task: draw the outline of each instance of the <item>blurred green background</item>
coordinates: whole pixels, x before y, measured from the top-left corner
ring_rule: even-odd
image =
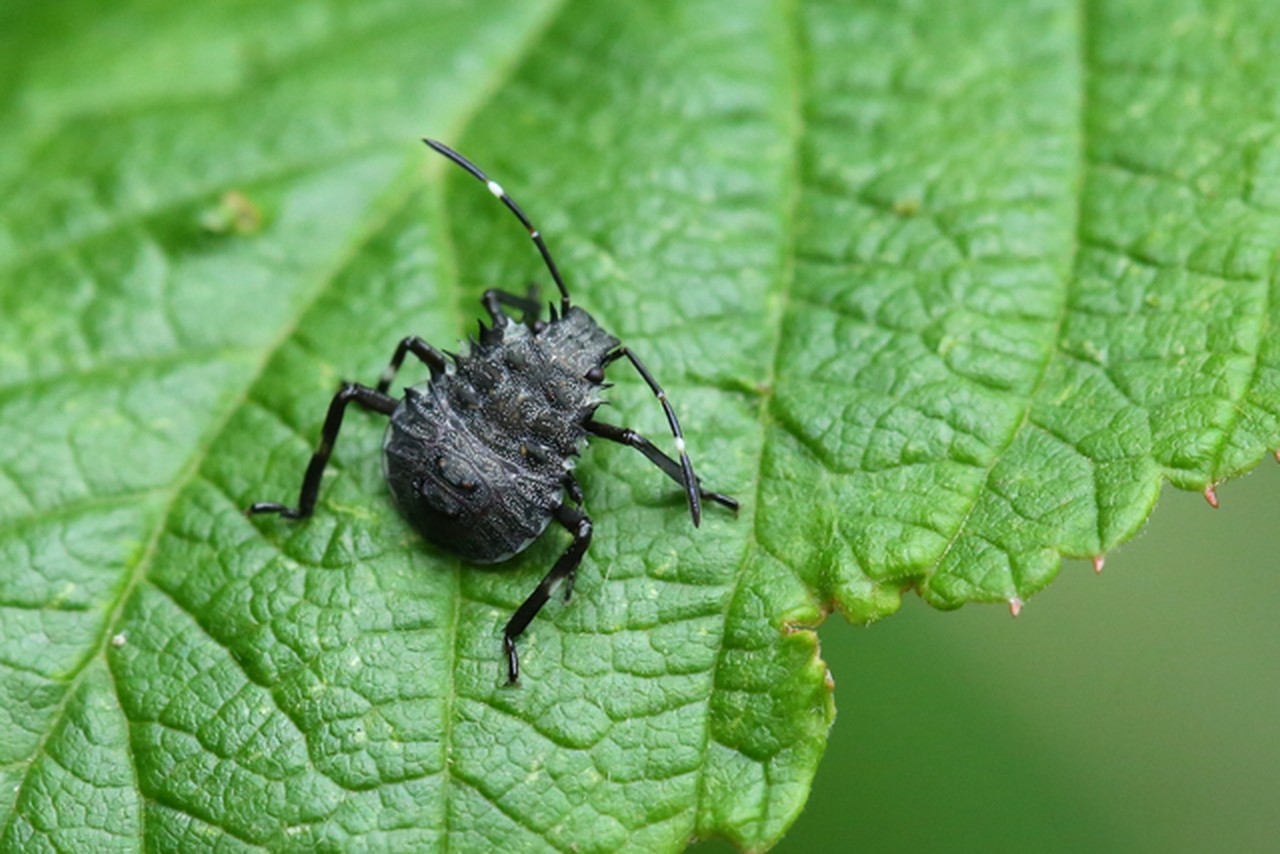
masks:
[[[972,607],[940,614],[911,597],[897,616],[865,629],[853,629],[834,616],[822,627],[823,652],[836,679],[837,719],[806,811],[775,851],[1187,852],[1280,850],[1280,631],[1274,615],[1280,592],[1276,495],[1280,495],[1280,466],[1266,460],[1251,476],[1220,486],[1221,509],[1214,512],[1200,495],[1167,488],[1145,532],[1112,554],[1099,577],[1085,561],[1066,561],[1058,581],[1028,603],[1016,621],[998,607]],[[731,849],[717,842],[696,848],[703,853]]]

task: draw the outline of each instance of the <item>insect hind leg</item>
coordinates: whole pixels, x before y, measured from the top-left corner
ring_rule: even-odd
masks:
[[[571,592],[578,568],[592,538],[592,522],[585,513],[562,504],[555,512],[555,519],[574,534],[573,541],[536,588],[517,609],[504,628],[504,646],[507,658],[508,684],[515,684],[519,677],[519,663],[516,640],[525,630],[549,599],[553,588],[557,582],[563,581],[566,586],[566,601]]]

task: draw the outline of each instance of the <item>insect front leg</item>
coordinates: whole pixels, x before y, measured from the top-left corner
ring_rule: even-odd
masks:
[[[314,509],[323,472],[331,455],[347,405],[354,402],[367,409],[387,415],[391,414],[398,404],[396,400],[377,390],[359,384],[344,384],[331,401],[324,425],[320,444],[311,459],[303,479],[297,508],[274,502],[256,502],[245,510],[246,515],[266,513],[277,513],[286,518],[299,519],[310,516]]]
[[[504,628],[504,644],[507,656],[508,670],[508,684],[517,683],[519,675],[519,664],[516,641],[549,599],[551,591],[556,583],[563,580],[566,586],[565,599],[569,599],[577,570],[592,538],[592,521],[583,513],[562,504],[555,512],[555,519],[575,535],[573,541],[538,586],[518,608]]]
[[[390,362],[381,375],[376,386],[376,391],[383,393],[387,392],[407,353],[412,353],[429,367],[433,378],[444,373],[446,368],[446,357],[429,343],[417,336],[407,336],[399,342]]]
[[[584,427],[592,434],[636,449],[678,484],[684,485],[684,476],[681,465],[661,451],[646,437],[632,429],[593,420],[588,420]],[[735,499],[720,493],[707,490],[702,487],[700,480],[696,480],[699,498],[714,501],[737,513],[740,505]]]
[[[518,309],[522,314],[522,323],[532,327],[537,324],[541,309],[538,299],[538,288],[536,284],[530,283],[527,296],[522,296],[498,289],[487,289],[483,295],[482,302],[495,327],[499,328],[506,325],[509,319],[502,307]]]

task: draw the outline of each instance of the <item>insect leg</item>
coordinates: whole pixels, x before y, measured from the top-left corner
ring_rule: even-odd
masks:
[[[681,472],[680,481],[685,488],[693,522],[696,528],[700,524],[701,508],[698,481],[687,453],[682,431],[674,410],[668,400],[665,392],[653,376],[635,354],[627,347],[621,345],[618,349],[608,354],[603,361],[605,365],[624,357],[629,360],[661,403],[674,439],[676,449],[678,453]]]
[[[582,505],[584,498],[581,486],[571,475],[566,475],[564,482],[567,495],[574,503],[580,506]]]
[[[531,326],[538,321],[541,306],[538,301],[538,289],[536,284],[530,284],[528,296],[522,296],[498,289],[490,289],[484,292],[482,301],[496,328],[504,326],[508,318],[502,307],[515,308],[522,312],[522,323]]]
[[[574,534],[573,541],[538,586],[518,608],[504,628],[504,645],[507,656],[509,685],[517,682],[519,675],[519,660],[515,642],[549,599],[552,588],[559,581],[563,580],[566,586],[565,599],[569,598],[577,570],[592,538],[592,522],[584,513],[563,505],[555,511],[555,519]]]
[[[446,366],[446,356],[418,336],[407,336],[399,342],[391,360],[380,376],[375,390],[381,393],[387,392],[407,353],[411,352],[429,367],[433,376],[444,373]]]
[[[584,426],[592,434],[636,449],[677,483],[683,484],[683,474],[680,464],[665,454],[643,435],[631,429],[589,419]],[[698,480],[698,492],[702,499],[714,501],[736,512],[740,509],[738,502],[729,496],[704,489]]]
[[[314,509],[323,472],[331,454],[347,405],[353,401],[367,409],[388,415],[399,405],[396,400],[374,389],[359,385],[347,383],[332,399],[325,421],[320,444],[311,459],[305,474],[300,492],[298,507],[294,508],[277,502],[256,502],[245,510],[246,515],[265,513],[278,513],[285,518],[298,519],[310,516]]]

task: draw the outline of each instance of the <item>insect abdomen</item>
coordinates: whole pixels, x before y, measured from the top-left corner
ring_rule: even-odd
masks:
[[[478,423],[457,411],[439,388],[407,389],[403,402],[393,413],[384,444],[384,468],[391,491],[401,512],[426,539],[471,561],[481,563],[498,562],[522,550],[547,527],[553,510],[562,502],[564,468],[554,459],[545,464],[521,464],[488,446],[474,431]]]

